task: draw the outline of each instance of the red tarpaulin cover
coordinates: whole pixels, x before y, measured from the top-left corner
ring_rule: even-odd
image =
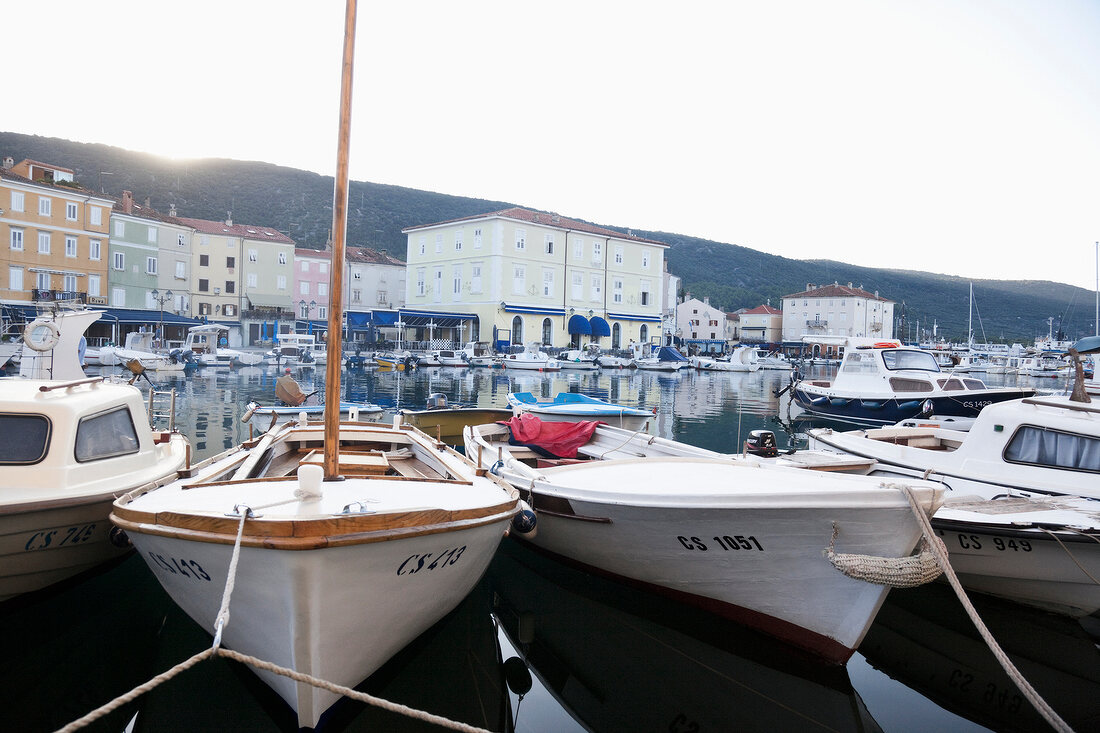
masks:
[[[499,421],[509,427],[512,433],[511,444],[524,446],[545,454],[565,458],[577,458],[577,449],[588,442],[600,421],[557,422],[546,422],[531,413],[524,413],[507,421]]]

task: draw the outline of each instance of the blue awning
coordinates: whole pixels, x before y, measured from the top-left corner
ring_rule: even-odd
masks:
[[[376,310],[368,314],[369,322],[377,326],[393,326],[397,322],[399,317],[397,311],[380,311]],[[356,325],[364,325],[357,322]]]
[[[191,326],[199,324],[203,321],[185,316],[178,315],[170,311],[162,311],[149,309],[132,309],[92,307],[88,309],[102,311],[100,321],[122,324],[141,324],[157,326],[161,323],[174,326]],[[19,313],[25,320],[30,321],[37,317],[39,309],[36,304],[5,304],[5,308],[11,309]]]
[[[406,309],[399,309],[400,321],[407,327],[419,327],[452,328],[461,326],[466,320],[472,320],[477,317],[472,314]]]
[[[544,315],[552,315],[565,316],[565,311],[564,307],[544,307],[506,304],[506,302],[502,304],[504,312]]]
[[[644,314],[618,313],[608,312],[608,317],[614,320],[623,320],[632,321],[653,322],[658,323],[662,321],[661,316]]]
[[[589,321],[591,329],[591,335],[595,337],[607,336],[611,336],[611,330],[609,324],[604,318],[597,316],[593,316]]]
[[[577,334],[588,335],[592,333],[592,325],[583,315],[574,315],[569,319],[568,326],[568,334]]]

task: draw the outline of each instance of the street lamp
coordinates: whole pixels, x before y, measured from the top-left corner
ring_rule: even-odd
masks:
[[[171,290],[167,290],[162,295],[157,289],[153,289],[150,294],[158,304],[160,319],[160,324],[158,342],[159,340],[162,346],[164,341],[163,316],[164,304],[172,300],[173,294]]]

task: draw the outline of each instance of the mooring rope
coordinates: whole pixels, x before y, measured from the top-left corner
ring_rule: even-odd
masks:
[[[936,537],[929,519],[908,486],[898,486],[906,496],[921,529],[929,549],[934,555],[948,581],[979,633],[1007,674],[1044,719],[1057,731],[1065,733],[1073,733],[1073,729],[1053,710],[1021,674],[994,638],[982,620],[968,597],[950,563],[944,546]]]
[[[1071,551],[1053,531],[1045,528],[1042,530],[1058,543],[1061,548],[1067,555],[1088,578],[1095,584],[1100,585],[1100,581],[1094,576],[1082,565]],[[1100,543],[1100,539],[1094,535],[1077,530],[1077,533]]]
[[[230,619],[229,606],[236,578],[245,521],[253,511],[248,505],[239,504],[233,508],[241,514],[220,608],[214,623],[214,640],[212,646],[94,710],[60,729],[56,733],[72,733],[92,723],[208,658],[215,656],[225,657],[267,671],[389,711],[463,733],[493,733],[488,730],[395,703],[271,663],[258,658],[221,647],[222,634]]]

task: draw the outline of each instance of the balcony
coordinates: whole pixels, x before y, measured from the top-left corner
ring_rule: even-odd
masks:
[[[83,303],[87,303],[87,297],[86,293],[74,291],[68,291],[44,289],[32,289],[32,300],[36,302],[67,301]]]
[[[806,321],[806,327],[812,329],[827,329],[827,321],[823,320],[816,319]]]

